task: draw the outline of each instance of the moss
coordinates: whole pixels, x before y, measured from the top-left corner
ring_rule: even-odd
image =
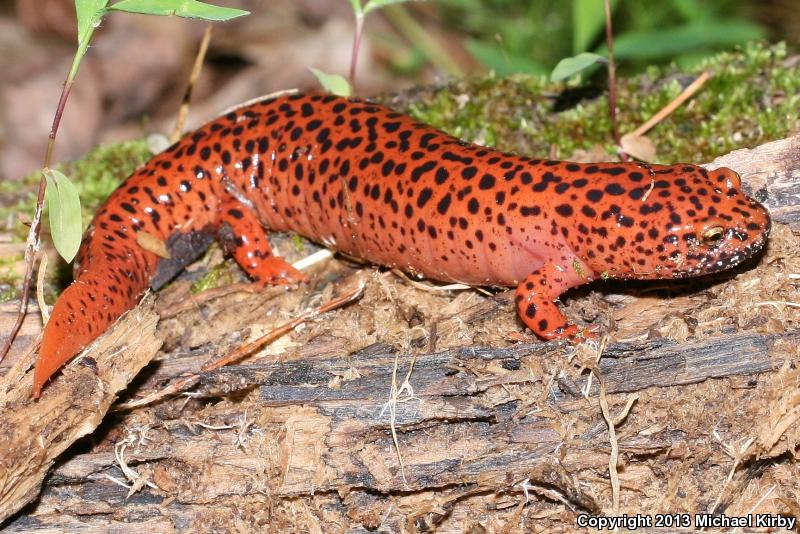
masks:
[[[21,278],[17,271],[17,265],[24,260],[24,254],[21,252],[12,256],[0,258],[0,303],[12,300],[18,297],[21,282]]]
[[[88,225],[94,213],[102,202],[140,165],[147,161],[152,155],[145,140],[136,140],[116,144],[106,145],[95,148],[84,157],[79,160],[64,164],[61,170],[74,181],[80,195],[84,220],[84,225]]]
[[[190,289],[193,294],[198,294],[204,291],[218,287],[222,285],[233,283],[233,275],[229,261],[224,261],[209,269],[205,275],[193,282]],[[206,258],[210,254],[213,247],[206,254]]]
[[[79,160],[59,164],[54,167],[67,175],[75,184],[81,199],[84,226],[87,226],[98,207],[121,182],[152,155],[145,140],[135,140],[121,143],[99,146],[92,150]],[[13,234],[16,241],[24,241],[27,236],[27,227],[17,223],[17,213],[32,215],[34,209],[40,176],[38,171],[27,176],[20,181],[10,180],[0,181],[0,195],[4,200],[0,206],[0,219]]]
[[[788,58],[786,46],[752,43],[741,49],[716,55],[685,72],[675,67],[651,68],[639,76],[618,81],[618,117],[621,134],[632,131],[671,101],[704,70],[713,76],[694,97],[647,134],[657,145],[659,162],[705,162],[738,148],[754,146],[788,135],[797,129],[800,112],[800,76],[794,65],[796,58]],[[544,77],[521,76],[499,78],[491,76],[455,81],[442,87],[418,89],[387,100],[393,106],[458,137],[529,155],[549,155],[554,145],[559,158],[569,158],[578,150],[587,150],[599,144],[611,155],[614,151],[604,87],[551,84]],[[569,105],[569,97],[575,97],[575,102]]]
[[[73,162],[59,164],[55,167],[66,174],[75,184],[81,199],[84,227],[88,225],[94,213],[105,198],[129,175],[152,155],[145,140],[136,140],[117,144],[106,145],[95,148],[82,158]],[[18,181],[6,180],[0,182],[0,198],[4,199],[0,206],[0,220],[12,237],[12,241],[22,243],[26,240],[29,227],[19,222],[18,213],[31,217],[35,206],[40,174],[35,172]],[[3,259],[0,265],[0,303],[17,297],[22,281],[13,265],[24,260],[21,254],[16,257]],[[53,266],[52,262],[48,272],[45,294],[51,296],[56,295],[64,280],[69,278],[69,267],[62,262]],[[43,220],[43,234],[49,232],[46,215]]]

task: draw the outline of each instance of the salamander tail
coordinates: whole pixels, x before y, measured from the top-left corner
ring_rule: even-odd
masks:
[[[44,330],[41,346],[34,370],[33,397],[38,399],[45,384],[58,370],[107,329],[126,311],[134,306],[144,288],[139,291],[123,291],[103,276],[85,276],[74,282],[64,291],[57,301]]]

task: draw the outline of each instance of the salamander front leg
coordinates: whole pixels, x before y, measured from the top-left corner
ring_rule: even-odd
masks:
[[[515,296],[515,302],[518,313],[523,323],[527,326],[538,336],[546,340],[559,339],[570,339],[574,341],[596,337],[595,333],[586,329],[580,330],[577,325],[571,324],[559,308],[556,302],[560,295],[569,289],[586,283],[592,279],[581,273],[575,272],[574,267],[570,269],[564,268],[553,263],[548,263],[528,276],[518,285]]]
[[[305,275],[280,258],[275,256],[273,252],[264,229],[252,211],[237,201],[226,201],[220,207],[220,221],[219,240],[224,249],[232,255],[236,261],[257,283],[278,285],[299,282],[306,280]]]

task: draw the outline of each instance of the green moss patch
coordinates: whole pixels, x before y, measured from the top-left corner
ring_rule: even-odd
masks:
[[[797,57],[790,57],[784,44],[772,45],[753,43],[741,49],[712,56],[687,72],[674,67],[652,67],[640,76],[618,81],[618,119],[621,134],[633,131],[670,102],[704,70],[713,76],[696,95],[647,134],[657,145],[659,163],[687,162],[702,163],[735,149],[754,146],[788,136],[800,126],[800,75]],[[614,151],[605,86],[582,87],[550,83],[545,77],[527,76],[495,77],[491,76],[454,81],[442,87],[417,89],[384,101],[395,107],[461,138],[532,156],[547,156],[554,145],[559,158],[568,158],[576,152],[600,145],[611,155]]]

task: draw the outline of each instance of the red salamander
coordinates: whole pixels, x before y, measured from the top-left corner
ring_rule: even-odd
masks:
[[[522,322],[543,339],[591,336],[568,321],[555,302],[564,291],[599,278],[644,279],[682,278],[716,272],[738,264],[764,247],[771,226],[767,209],[743,193],[738,175],[725,167],[711,171],[692,165],[663,166],[634,163],[583,164],[521,157],[464,142],[378,104],[333,96],[297,94],[271,98],[236,109],[194,131],[135,171],[106,201],[87,230],[75,265],[75,280],[58,299],[46,328],[35,370],[33,394],[38,397],[44,384],[60,367],[104,331],[123,313],[135,306],[147,287],[160,285],[180,268],[137,244],[136,233],[146,232],[169,243],[204,249],[214,235],[256,283],[285,284],[303,280],[304,276],[272,252],[265,229],[296,232],[343,253],[441,280],[477,285],[516,286],[515,304]]]

